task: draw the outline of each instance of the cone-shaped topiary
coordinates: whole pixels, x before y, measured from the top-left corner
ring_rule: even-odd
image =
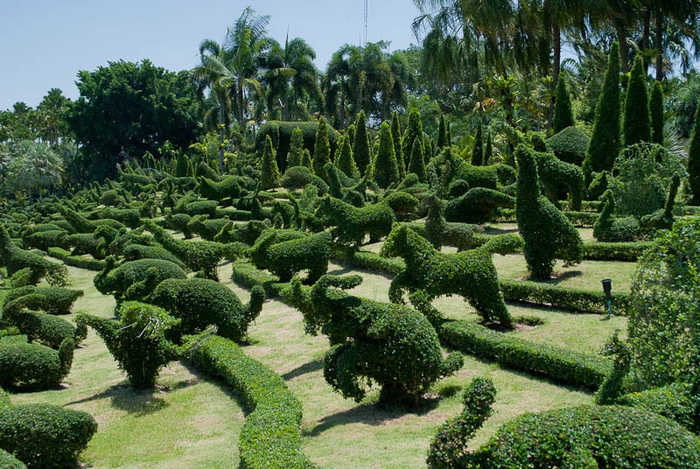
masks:
[[[399,118],[398,112],[394,111],[392,115],[391,129],[395,152],[399,170],[399,176],[402,180],[406,174],[406,163],[404,158],[403,149],[401,141],[401,134]]]
[[[664,133],[663,98],[663,90],[660,82],[656,81],[653,86],[650,101],[651,136],[652,143],[663,145],[664,139]]]
[[[692,203],[696,205],[700,205],[700,105],[698,105],[695,116],[694,125],[692,130],[687,167],[689,183],[692,195],[693,195]]]
[[[402,144],[405,154],[405,161],[411,159],[413,145],[415,140],[419,141],[422,148],[424,144],[423,129],[420,113],[417,108],[412,108],[409,113],[408,125],[404,134]],[[407,169],[407,173],[413,172]]]
[[[297,166],[301,166],[302,162],[304,147],[304,136],[303,132],[301,128],[296,128],[292,130],[291,136],[291,140],[289,150],[287,154],[287,168]]]
[[[556,98],[553,119],[553,129],[555,134],[560,132],[566,128],[575,125],[575,123],[570,96],[568,92],[564,76],[560,76],[556,88]]]
[[[326,122],[324,117],[321,117],[319,121],[319,125],[316,137],[316,141],[314,149],[313,163],[313,167],[315,174],[324,180],[327,180],[327,176],[323,168],[325,164],[330,162],[330,144],[328,138],[328,131]]]
[[[379,147],[373,170],[373,178],[380,188],[386,189],[392,183],[397,184],[400,182],[399,175],[399,170],[394,148],[392,135],[390,127],[388,123],[384,122],[381,126],[379,138],[380,138]]]
[[[445,121],[444,116],[441,112],[439,120],[438,136],[437,143],[438,148],[443,148],[446,144],[447,135],[445,125]]]
[[[519,167],[516,206],[516,215],[519,231],[525,243],[524,254],[527,264],[532,276],[537,279],[549,279],[552,273],[555,258],[561,258],[569,265],[581,262],[583,253],[583,244],[580,235],[568,219],[548,200],[541,193],[534,153],[531,148],[521,144],[516,151]]]
[[[188,176],[188,159],[184,152],[179,152],[177,159],[175,175],[177,177],[184,177]]]
[[[596,108],[593,134],[583,164],[583,168],[586,186],[591,183],[591,173],[612,169],[615,160],[620,150],[620,97],[621,93],[619,84],[620,64],[619,46],[617,42],[613,42],[610,52],[602,91],[597,103]]]
[[[485,145],[483,159],[483,165],[490,165],[493,155],[493,150],[491,133],[488,129],[487,132],[486,143]]]
[[[340,154],[336,158],[335,164],[337,168],[350,178],[355,178],[358,172],[353,155],[353,152],[351,147],[350,136],[346,135],[343,139],[342,146],[340,149]]]
[[[483,127],[480,121],[479,123],[472,152],[471,164],[475,166],[481,166],[483,162]]]
[[[421,182],[425,182],[427,178],[424,160],[423,155],[423,147],[419,139],[415,139],[411,151],[411,156],[407,172],[416,174]]]
[[[272,145],[272,140],[268,134],[263,151],[262,162],[261,181],[263,190],[271,189],[278,186],[281,175],[276,160],[276,155]]]
[[[651,131],[649,111],[649,100],[645,74],[645,69],[642,58],[639,54],[635,60],[628,85],[625,102],[624,133],[624,144],[627,146],[642,142],[647,142],[651,141]]]
[[[310,153],[308,149],[304,149],[303,151],[302,158],[302,162],[301,166],[308,167],[312,174],[315,174],[314,169],[313,160]]]
[[[370,147],[367,133],[366,122],[366,117],[364,111],[362,111],[356,116],[355,127],[355,135],[353,147],[353,156],[361,176],[365,174],[368,164],[369,166],[371,161],[370,152]]]

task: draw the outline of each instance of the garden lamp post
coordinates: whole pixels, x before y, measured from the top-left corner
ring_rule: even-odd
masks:
[[[612,279],[603,279],[601,281],[605,297],[605,301],[608,308],[608,319],[612,318],[612,297],[611,293],[612,285]]]

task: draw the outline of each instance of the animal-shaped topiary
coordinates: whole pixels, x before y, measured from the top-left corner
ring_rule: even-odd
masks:
[[[62,286],[66,284],[67,278],[67,270],[65,266],[52,262],[33,252],[24,250],[16,246],[13,242],[4,226],[0,225],[0,260],[7,270],[8,275],[12,275],[23,268],[30,268],[30,283],[35,284],[42,278],[46,277],[47,281],[53,286]]]
[[[369,233],[370,242],[375,242],[390,233],[395,217],[393,211],[388,205],[379,203],[359,208],[327,195],[322,200],[315,214],[316,219],[323,219],[325,225],[334,227],[331,232],[336,241],[342,244],[351,244],[355,247],[359,246]]]
[[[513,208],[515,205],[515,198],[496,190],[482,187],[476,187],[469,190],[464,194],[449,201],[445,209],[445,217],[448,221],[477,224],[486,223],[492,220],[498,208]]]
[[[77,233],[93,233],[99,226],[106,225],[118,230],[125,227],[121,222],[109,218],[98,220],[89,220],[74,210],[58,205],[59,210],[63,216],[73,227]]]
[[[151,285],[154,281],[156,285],[167,278],[185,279],[187,276],[183,269],[168,261],[157,259],[146,259],[124,262],[118,266],[115,257],[109,256],[106,267],[94,277],[94,286],[103,294],[113,294],[118,301],[126,299],[136,300],[150,293],[148,290],[140,291],[139,284],[148,280]]]
[[[363,279],[359,276],[339,277],[325,274],[311,289],[310,293],[302,287],[298,280],[293,282],[288,293],[290,300],[303,312],[306,331],[314,335],[321,331],[328,336],[332,348],[327,354],[324,361],[324,377],[329,384],[346,398],[352,398],[359,402],[367,394],[362,382],[374,382],[381,386],[380,400],[398,403],[415,404],[434,382],[453,373],[463,365],[463,357],[458,353],[452,353],[445,359],[442,355],[436,331],[423,315],[406,306],[383,303],[348,295],[331,288],[350,289],[360,284]]]
[[[17,386],[26,389],[50,389],[58,386],[69,373],[72,363],[75,344],[72,338],[66,338],[61,343],[58,351],[43,345],[24,343],[17,341],[0,341],[0,387]]]
[[[420,202],[417,198],[406,192],[398,191],[394,191],[387,194],[381,201],[383,203],[387,205],[392,209],[399,220],[406,220],[412,218],[417,218],[415,215],[416,210]]]
[[[300,232],[295,232],[301,235],[296,239],[284,239],[277,230],[266,230],[257,240],[249,252],[252,261],[257,268],[266,269],[280,277],[280,281],[287,282],[291,280],[293,275],[303,270],[309,271],[306,282],[312,284],[326,273],[330,254],[330,233],[324,232],[307,236]]]
[[[429,306],[431,301],[439,296],[456,294],[461,296],[472,305],[485,321],[498,320],[504,327],[511,328],[511,319],[499,285],[497,273],[491,257],[492,252],[505,253],[517,248],[519,243],[515,236],[498,239],[477,249],[451,254],[444,254],[435,249],[430,242],[404,225],[394,228],[380,251],[381,256],[392,257],[400,256],[406,261],[406,268],[393,279],[389,291],[389,299],[395,303],[402,303],[404,290],[410,290],[412,304],[428,315],[433,324],[437,324],[442,318]]]
[[[622,469],[645,468],[680,468],[700,467],[700,439],[675,422],[651,412],[625,406],[581,406],[521,415],[503,425],[487,443],[474,452],[467,451],[467,443],[490,415],[495,393],[488,379],[485,386],[472,384],[464,395],[465,408],[461,415],[445,423],[431,444],[428,456],[429,468],[474,467],[489,469],[530,467],[535,468],[618,468]]]
[[[162,282],[156,287],[148,298],[148,302],[165,308],[176,318],[180,318],[181,322],[177,329],[181,334],[189,334],[203,330],[210,325],[218,326],[217,334],[235,341],[240,341],[246,333],[248,326],[260,313],[265,296],[263,288],[259,286],[253,287],[249,304],[244,306],[233,291],[217,282],[208,279],[194,278],[192,279],[169,279]]]
[[[647,233],[652,234],[658,230],[668,230],[672,229],[674,221],[673,211],[676,197],[680,184],[680,176],[676,172],[672,179],[664,208],[660,209],[649,215],[642,217],[641,223],[642,227]]]
[[[583,196],[584,182],[584,176],[581,168],[573,164],[567,163],[562,161],[552,154],[546,153],[536,153],[536,163],[540,182],[548,199],[556,205],[558,202],[558,195],[560,186],[566,186],[571,198],[571,210],[577,211],[581,209],[581,204]]]
[[[207,215],[196,215],[187,223],[187,229],[192,233],[196,234],[205,240],[213,240],[214,236],[230,221],[227,219],[220,218],[209,220]]]
[[[608,189],[603,195],[602,200],[602,210],[600,215],[594,224],[593,235],[598,241],[605,242],[628,242],[633,241],[640,236],[640,226],[638,221],[634,216],[618,217],[614,216],[615,206],[615,199],[612,190]]]
[[[213,180],[206,177],[202,177],[198,178],[199,186],[199,191],[202,196],[208,199],[217,200],[221,200],[225,198],[229,198],[234,199],[239,197],[241,193],[241,188],[239,183],[240,177],[236,176],[228,176],[219,182]]]
[[[556,258],[563,259],[567,265],[579,264],[583,257],[583,243],[580,235],[568,219],[547,199],[541,195],[538,174],[533,150],[522,143],[516,150],[519,168],[516,205],[516,215],[519,231],[524,240],[524,256],[533,279],[547,279],[551,276]]]
[[[0,311],[1,313],[7,304],[23,296],[32,295],[36,297],[32,302],[31,309],[44,311],[50,314],[70,314],[73,303],[84,294],[82,290],[76,290],[60,287],[48,287],[26,286],[19,288],[14,288],[5,294]]]
[[[162,228],[149,220],[144,227],[153,234],[156,241],[186,264],[194,272],[202,271],[205,277],[214,280],[218,280],[218,272],[217,274],[218,263],[224,258],[234,258],[243,250],[243,246],[237,243],[224,244],[207,241],[186,241],[175,239]]]

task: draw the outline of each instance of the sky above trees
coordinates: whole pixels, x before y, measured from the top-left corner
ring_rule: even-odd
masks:
[[[247,5],[251,4],[258,15],[271,15],[269,35],[283,44],[288,30],[290,37],[304,38],[317,52],[316,66],[323,70],[336,50],[345,43],[357,45],[364,39],[364,0],[339,1],[305,0],[294,2],[279,0],[233,1],[213,0],[194,2],[187,0],[163,0],[104,2],[85,0],[70,0],[61,2],[35,0],[18,2],[3,2],[0,6],[0,69],[0,109],[9,109],[16,101],[23,101],[30,106],[35,107],[50,88],[57,87],[73,100],[79,95],[75,83],[79,69],[91,71],[110,61],[124,60],[137,62],[147,57],[156,65],[175,71],[190,69],[199,63],[198,46],[205,37],[220,40]],[[420,13],[410,0],[369,0],[368,41],[373,42],[381,40],[391,41],[391,50],[406,48],[416,41],[411,30],[411,22]]]

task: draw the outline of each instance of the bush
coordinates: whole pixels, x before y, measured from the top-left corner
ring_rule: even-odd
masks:
[[[524,302],[542,305],[549,305],[556,308],[561,308],[579,312],[585,312],[607,314],[608,310],[604,293],[602,292],[562,287],[554,285],[533,282],[504,280],[499,283],[504,297],[508,301]],[[626,315],[629,304],[629,294],[614,292],[612,298],[613,315]]]
[[[204,198],[219,201],[225,198],[229,198],[234,199],[239,197],[241,193],[241,188],[239,182],[241,177],[235,176],[228,176],[219,182],[203,177],[199,178],[199,192]]]
[[[26,469],[27,466],[16,458],[11,454],[1,449],[0,450],[0,467],[7,469]]]
[[[553,153],[564,162],[576,165],[581,166],[585,157],[587,149],[590,143],[590,136],[577,127],[572,126],[564,129],[547,140],[546,142],[548,150]]]
[[[57,387],[69,372],[72,362],[75,345],[73,339],[65,339],[61,344],[58,351],[42,345],[17,342],[0,341],[0,369],[4,371],[0,376],[0,387],[6,387],[17,386],[28,389],[48,389]]]
[[[559,192],[562,186],[566,187],[571,198],[571,210],[576,211],[580,210],[583,196],[584,195],[583,174],[580,168],[575,165],[566,163],[561,161],[552,154],[544,153],[536,153],[535,161],[540,182],[548,199],[556,205],[558,204]]]
[[[516,204],[516,213],[519,230],[525,242],[524,253],[527,264],[532,276],[539,279],[548,279],[551,275],[555,258],[561,258],[569,265],[580,263],[582,259],[582,240],[577,230],[552,203],[540,194],[538,173],[535,162],[535,156],[531,149],[521,144],[516,151],[519,166],[518,185]]]
[[[117,300],[128,299],[134,300],[143,298],[151,292],[154,287],[164,280],[170,278],[184,279],[188,276],[180,267],[168,261],[157,259],[145,259],[126,262],[117,266],[114,258],[110,257],[104,270],[96,275],[94,279],[94,286],[103,294],[113,294]]]
[[[602,383],[613,367],[610,360],[601,357],[574,352],[569,350],[532,342],[494,331],[483,326],[464,321],[451,321],[444,324],[439,330],[440,339],[446,345],[462,352],[495,361],[506,368],[522,371],[545,377],[555,382],[577,386],[582,386],[595,391]]]
[[[30,311],[14,311],[8,315],[7,307],[2,319],[18,327],[21,333],[26,335],[29,341],[38,341],[43,344],[54,349],[59,349],[65,339],[72,339],[76,345],[86,338],[86,330],[81,327],[79,333],[74,325],[68,321],[45,313]],[[15,301],[19,301],[31,299],[34,295],[27,295]]]
[[[484,468],[540,467],[558,467],[585,468],[612,467],[622,469],[645,468],[687,468],[700,466],[700,440],[679,425],[661,416],[632,408],[615,406],[581,406],[518,416],[501,427],[486,445],[479,449],[472,460]]]
[[[695,403],[691,393],[691,388],[688,384],[680,383],[673,383],[669,385],[640,392],[635,392],[624,395],[617,400],[618,404],[639,408],[647,412],[658,414],[675,421],[688,429],[697,433],[695,418]]]
[[[264,146],[261,167],[261,182],[263,190],[271,189],[277,187],[281,177],[272,143],[272,141],[268,135]]]
[[[198,235],[205,240],[212,240],[219,232],[230,220],[225,218],[212,219],[210,220],[204,215],[199,215],[192,218],[188,224],[187,227],[190,232]]]
[[[20,270],[26,268],[30,268],[30,284],[36,284],[42,278],[46,277],[48,283],[54,286],[62,286],[66,284],[67,278],[67,269],[63,266],[52,262],[35,253],[18,248],[13,242],[4,226],[0,225],[0,260],[7,270],[9,276]]]
[[[453,199],[448,202],[445,210],[445,218],[450,221],[455,222],[478,224],[486,223],[492,220],[498,208],[513,208],[515,205],[515,198],[498,191],[481,187],[477,187],[468,191],[463,195]]]
[[[287,169],[280,181],[281,186],[288,190],[294,190],[302,188],[309,184],[315,185],[319,190],[319,194],[325,194],[328,190],[328,184],[319,177],[313,174],[310,169],[304,166],[295,166]]]
[[[628,242],[633,241],[641,235],[641,229],[639,223],[635,217],[615,217],[613,214],[615,210],[615,200],[612,191],[608,190],[603,196],[603,208],[602,212],[594,225],[593,235],[598,240],[604,242]]]
[[[211,337],[203,345],[192,353],[191,360],[200,369],[209,374],[223,378],[240,396],[248,413],[239,438],[239,447],[240,467],[250,469],[260,469],[274,467],[294,469],[311,468],[315,466],[303,455],[301,438],[299,434],[302,418],[302,407],[282,378],[268,367],[259,362],[247,357],[237,345],[223,338]]]
[[[181,212],[191,216],[200,215],[207,215],[214,218],[217,207],[217,201],[213,200],[201,200],[199,201],[191,202],[184,205]]]
[[[217,326],[219,335],[235,341],[240,341],[246,333],[248,326],[260,313],[265,296],[261,287],[254,288],[250,302],[247,306],[242,305],[235,293],[225,286],[208,279],[196,278],[192,279],[169,279],[160,283],[148,298],[149,302],[162,307],[171,312],[180,322],[176,330],[184,334],[189,334],[203,330],[208,326],[213,325]]]
[[[30,468],[61,468],[75,465],[79,454],[86,449],[89,441],[97,430],[97,423],[89,413],[46,404],[26,404],[0,408],[0,447],[16,456]]]
[[[557,81],[555,106],[553,116],[553,127],[554,133],[558,133],[565,129],[575,125],[575,122],[572,107],[571,99],[567,89],[565,77],[561,74]]]
[[[277,164],[281,171],[287,170],[287,158],[290,148],[292,132],[296,129],[302,130],[303,144],[303,148],[310,151],[314,149],[319,122],[296,122],[268,121],[261,126],[256,136],[256,154],[261,155],[263,149],[266,136],[271,136],[276,133],[280,136],[277,145]],[[340,134],[328,126],[328,136],[331,152],[335,153]]]
[[[104,269],[108,265],[105,261],[92,258],[88,258],[75,256],[69,256],[63,259],[65,264],[79,268],[94,271],[99,271]]]
[[[330,254],[330,233],[326,232],[284,241],[278,240],[277,231],[269,230],[262,234],[250,250],[251,258],[256,267],[262,269],[267,269],[274,274],[279,276],[281,282],[287,282],[291,280],[293,275],[303,270],[308,270],[307,283],[313,283],[326,273]]]
[[[397,184],[400,182],[399,177],[399,168],[390,127],[388,123],[384,122],[381,127],[379,138],[380,138],[379,149],[373,165],[373,178],[380,188],[386,189],[391,184]]]
[[[368,233],[372,242],[376,241],[389,234],[395,218],[394,214],[389,206],[379,203],[359,208],[327,195],[321,202],[316,212],[315,216],[324,220],[325,226],[333,226],[332,235],[341,244],[352,243],[356,246],[360,245]]]
[[[69,246],[67,242],[68,234],[63,230],[53,230],[51,231],[40,231],[24,236],[23,237],[23,245],[28,248],[34,248],[46,251],[51,247],[61,247],[65,248]]]
[[[628,146],[642,142],[651,142],[651,129],[649,107],[649,96],[647,86],[647,74],[645,65],[641,55],[637,55],[634,64],[627,86],[625,101],[624,126],[623,125],[624,139],[624,145]]]
[[[415,404],[434,382],[453,373],[463,365],[463,359],[459,353],[451,353],[447,359],[443,358],[436,332],[423,315],[405,306],[388,304],[351,296],[329,288],[336,287],[345,290],[359,285],[362,280],[360,276],[340,277],[326,275],[315,284],[310,293],[303,291],[299,281],[292,283],[291,302],[304,313],[305,330],[315,336],[320,330],[328,335],[331,347],[324,360],[324,377],[329,384],[346,398],[351,398],[358,402],[364,398],[366,391],[362,384],[369,380],[381,386],[380,400],[398,403]]]
[[[599,242],[597,243],[584,243],[584,259],[592,260],[636,262],[652,244],[651,242]]]
[[[166,332],[179,324],[180,320],[172,317],[165,310],[152,305],[130,301],[122,303],[117,314],[118,320],[108,319],[84,314],[80,314],[77,319],[78,324],[82,324],[92,327],[103,340],[121,369],[125,371],[129,380],[134,388],[140,389],[153,387],[161,369],[172,360],[181,357],[185,351],[166,339]]]
[[[418,303],[428,306],[437,297],[456,294],[468,301],[485,321],[497,320],[505,327],[511,327],[511,319],[499,287],[497,273],[491,258],[491,254],[486,247],[454,254],[444,254],[438,251],[424,238],[418,235],[404,225],[392,231],[383,246],[380,255],[388,257],[402,257],[406,263],[406,268],[393,279],[389,291],[389,297],[392,302],[401,304],[404,290],[410,290],[413,305],[426,314],[434,325],[440,319],[425,311]]]
[[[186,268],[185,264],[181,261],[173,254],[159,246],[146,246],[138,244],[131,244],[123,249],[122,253],[126,261],[132,261],[144,259],[158,259],[170,262],[177,265],[182,269]]]

